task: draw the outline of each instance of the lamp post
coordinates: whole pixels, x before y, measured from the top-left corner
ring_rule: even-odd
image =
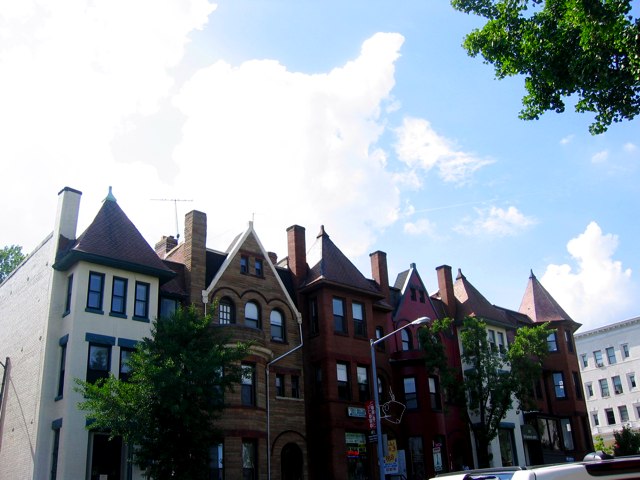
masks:
[[[382,435],[378,386],[375,347],[376,344],[380,343],[390,337],[402,330],[412,325],[419,325],[429,322],[431,319],[425,316],[408,323],[388,334],[378,339],[370,339],[371,362],[373,381],[374,398],[376,421],[376,431],[379,472],[379,480],[385,480],[385,473],[384,452],[382,442]]]

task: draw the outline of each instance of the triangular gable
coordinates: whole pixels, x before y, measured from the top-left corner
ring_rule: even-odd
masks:
[[[289,293],[263,245],[260,240],[253,227],[253,222],[249,221],[247,230],[242,234],[236,237],[229,248],[225,259],[210,283],[202,293],[203,302],[207,303],[210,294],[216,287],[218,283],[229,266],[247,240],[252,234],[258,246],[266,264],[273,274],[278,284],[285,296],[290,308],[295,313],[298,322],[301,322],[301,315],[294,303]]]

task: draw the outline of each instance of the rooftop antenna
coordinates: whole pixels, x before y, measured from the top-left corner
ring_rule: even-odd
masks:
[[[191,202],[194,200],[186,199],[173,199],[163,198],[160,198],[156,199],[150,199],[153,201],[160,201],[173,202],[174,204],[175,217],[176,237],[176,241],[180,237],[178,224],[177,203],[180,202]]]

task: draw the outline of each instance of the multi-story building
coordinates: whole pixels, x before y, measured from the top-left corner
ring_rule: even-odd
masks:
[[[469,435],[469,429],[463,413],[464,406],[453,402],[442,390],[439,371],[426,371],[423,350],[419,346],[418,327],[407,327],[387,341],[396,390],[403,393],[399,398],[407,408],[400,426],[402,434],[400,449],[406,451],[407,478],[429,478],[441,473],[458,470],[473,463]],[[400,328],[413,320],[425,316],[434,320],[447,317],[441,301],[431,298],[415,264],[411,263],[409,269],[398,274],[394,285],[391,289],[391,297],[394,308],[393,317],[393,328]],[[452,370],[461,372],[460,357],[457,340],[452,331],[439,334]]]
[[[613,432],[621,430],[625,424],[635,429],[640,428],[640,389],[638,385],[640,373],[640,316],[630,319],[576,334],[575,339],[583,385],[590,421],[590,431],[593,437],[600,437],[610,446],[613,442]]]
[[[580,460],[588,453],[593,451],[593,445],[589,431],[586,404],[582,390],[582,384],[574,335],[581,324],[573,320],[562,308],[531,272],[519,310],[520,314],[527,315],[515,318],[517,325],[526,325],[529,319],[536,324],[548,322],[553,331],[547,338],[549,354],[544,360],[542,378],[536,384],[534,390],[537,407],[535,411],[523,412],[525,423],[535,429],[537,440],[532,429],[525,433],[525,442],[529,458],[528,464],[535,465]]]
[[[76,231],[81,192],[66,187],[59,194],[58,211],[53,233],[0,285],[0,344],[9,359],[0,425],[0,478],[97,478],[103,474],[116,479],[139,475],[136,469],[126,463],[127,450],[120,440],[109,441],[105,432],[87,431],[85,413],[76,409],[81,397],[74,389],[74,378],[93,381],[113,373],[117,376],[127,374],[126,358],[138,341],[149,334],[151,320],[158,316],[158,294],[160,285],[173,277],[175,273],[162,262],[122,211],[110,192],[90,226],[77,238]]]
[[[251,223],[224,252],[206,248],[207,220],[205,213],[193,211],[186,215],[184,242],[178,244],[169,237],[164,237],[156,246],[156,251],[167,260],[184,267],[184,282],[169,284],[162,292],[163,298],[185,292],[187,304],[193,304],[212,317],[212,324],[225,330],[233,341],[251,341],[250,355],[241,363],[245,373],[240,389],[225,394],[225,411],[217,426],[223,431],[224,440],[212,450],[212,478],[290,479],[303,478],[307,469],[307,452],[304,379],[302,360],[302,333],[301,316],[295,304],[290,270],[276,266],[276,255],[264,249]]]

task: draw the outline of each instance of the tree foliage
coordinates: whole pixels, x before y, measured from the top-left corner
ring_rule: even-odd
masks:
[[[465,369],[463,389],[469,415],[468,419],[475,439],[480,467],[488,466],[489,462],[488,448],[490,443],[498,434],[500,422],[505,418],[515,399],[519,408],[525,408],[531,401],[533,382],[542,375],[542,362],[548,351],[546,339],[550,332],[547,324],[519,328],[514,340],[505,352],[501,352],[488,341],[486,323],[481,319],[474,317],[466,317],[459,333],[462,347],[461,358]]]
[[[629,425],[624,425],[622,430],[613,432],[615,441],[614,446],[614,456],[634,455],[640,453],[640,430],[636,429],[632,429]]]
[[[249,344],[230,344],[220,328],[211,326],[210,317],[200,315],[195,308],[179,309],[171,317],[154,322],[150,337],[141,341],[130,358],[131,375],[126,382],[113,376],[92,384],[76,379],[77,389],[85,397],[78,407],[86,411],[91,423],[88,428],[107,431],[114,437],[120,435],[127,444],[135,445],[134,461],[153,479],[160,480],[177,478],[189,480],[208,479],[209,448],[219,441],[219,433],[215,425],[224,407],[224,392],[231,389],[240,382],[242,375],[240,361],[247,355]]]
[[[519,117],[531,121],[550,109],[559,113],[565,111],[565,98],[577,95],[576,112],[595,112],[595,122],[589,127],[592,134],[602,133],[614,122],[633,119],[640,112],[640,20],[631,16],[632,0],[451,0],[455,9],[487,18],[487,24],[467,35],[463,45],[471,57],[481,54],[487,63],[494,64],[496,78],[525,74],[526,93]]]
[[[22,247],[17,245],[9,245],[11,246],[6,246],[0,249],[0,283],[24,260],[25,256],[22,252]]]

